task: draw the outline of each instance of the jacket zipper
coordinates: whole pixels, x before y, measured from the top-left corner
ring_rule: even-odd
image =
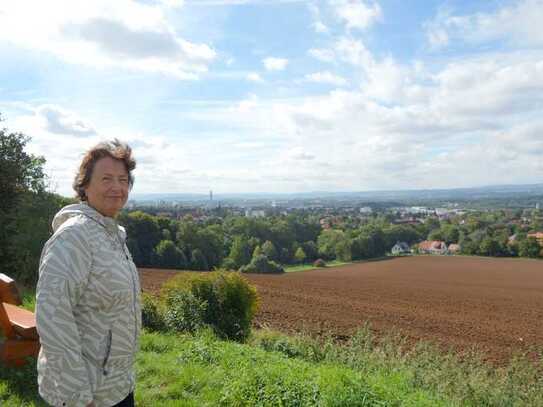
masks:
[[[106,368],[107,363],[110,355],[112,342],[112,329],[108,330],[108,335],[106,345],[106,351],[102,366],[103,376],[107,376],[109,372]]]
[[[129,257],[125,249],[125,244],[123,244],[119,236],[117,231],[115,231],[115,236],[117,241],[124,256],[127,261],[130,272],[132,282],[133,300],[132,304],[133,308],[134,320],[134,347],[136,347],[137,339],[137,331],[138,327],[137,310],[136,304],[137,298],[136,285],[134,277],[135,272],[133,271],[131,266],[129,262]],[[97,223],[105,229],[107,235],[111,238],[114,239],[109,232],[106,226],[97,220],[90,216],[83,214]],[[103,373],[107,376],[107,371]]]

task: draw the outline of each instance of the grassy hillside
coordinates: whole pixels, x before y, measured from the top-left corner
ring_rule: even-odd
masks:
[[[141,340],[141,349],[137,361],[138,384],[136,398],[138,406],[425,406],[543,406],[543,378],[532,363],[518,361],[505,368],[493,369],[478,361],[476,357],[462,363],[452,356],[439,355],[430,348],[422,346],[408,354],[402,354],[393,341],[376,344],[367,330],[362,330],[347,344],[339,346],[331,341],[319,342],[309,338],[285,336],[276,332],[262,331],[255,333],[247,345],[218,340],[210,331],[202,331],[196,335],[144,333]],[[37,393],[35,368],[32,364],[23,369],[0,369],[0,406],[44,406]]]

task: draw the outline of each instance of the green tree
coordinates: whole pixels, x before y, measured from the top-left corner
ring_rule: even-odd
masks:
[[[235,236],[230,252],[229,257],[235,266],[236,269],[250,262],[251,258],[250,246],[249,245],[247,239],[242,236]]]
[[[200,249],[196,249],[192,250],[191,255],[190,268],[193,270],[205,271],[209,270],[209,267],[206,258]]]
[[[265,241],[261,248],[262,254],[266,256],[268,259],[273,261],[277,261],[278,255],[275,245],[270,241],[268,240],[266,241]]]
[[[12,133],[3,127],[0,131],[0,269],[10,270],[10,275],[22,282],[32,282],[36,280],[39,255],[42,246],[50,233],[50,223],[52,216],[64,203],[61,197],[45,192],[45,176],[43,170],[45,159],[26,153],[25,148],[30,138],[20,133]]]
[[[252,258],[258,257],[258,256],[262,255],[262,251],[260,246],[257,245],[254,250],[252,256]]]
[[[435,241],[443,241],[444,239],[443,233],[441,229],[433,229],[428,235],[428,240]]]
[[[307,257],[302,247],[298,247],[298,248],[295,253],[294,257],[296,262],[302,264],[300,263],[304,263]]]
[[[317,244],[313,241],[307,241],[302,244],[302,247],[306,256],[306,260],[308,261],[312,261],[318,258],[318,249]]]
[[[460,232],[457,226],[449,224],[446,224],[441,227],[441,234],[446,244],[457,243],[459,242],[460,234]]]
[[[338,243],[346,239],[345,233],[341,230],[331,229],[327,229],[322,232],[319,236],[317,246],[318,244],[319,253],[323,258],[328,259],[334,259],[336,256],[336,247]]]
[[[501,253],[501,248],[499,242],[494,239],[488,236],[482,240],[480,245],[479,248],[479,252],[481,255],[494,257],[495,256],[499,256]]]
[[[186,268],[187,264],[187,260],[183,252],[175,245],[173,241],[169,240],[162,240],[157,246],[155,250],[156,255],[159,266],[164,268],[181,269]]]
[[[141,263],[135,263],[139,266],[151,266],[155,265],[154,250],[158,244],[162,239],[162,233],[155,216],[139,211],[135,211],[128,214],[121,214],[118,218],[119,223],[126,228],[127,236],[132,240],[131,244],[137,246],[140,254]]]
[[[240,267],[239,271],[243,273],[282,273],[285,271],[281,266],[274,262],[269,260],[266,256],[261,255],[252,259],[250,263],[241,267]]]
[[[336,258],[341,261],[348,262],[352,260],[352,247],[351,242],[348,238],[344,238],[338,242],[335,249],[336,251]]]
[[[519,255],[522,257],[536,258],[540,255],[541,248],[537,240],[533,237],[529,237],[519,242]]]

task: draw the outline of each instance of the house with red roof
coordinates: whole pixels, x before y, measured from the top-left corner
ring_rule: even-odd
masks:
[[[431,241],[425,240],[427,241],[420,242],[418,246],[419,253],[428,254],[439,255],[443,255],[448,253],[447,246],[444,241]]]

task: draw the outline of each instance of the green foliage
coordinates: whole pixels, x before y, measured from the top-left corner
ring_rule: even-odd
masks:
[[[352,260],[352,244],[348,237],[337,242],[335,249],[335,258],[343,262],[348,262]]]
[[[321,339],[304,336],[287,337],[283,334],[264,330],[256,333],[252,339],[252,344],[268,351],[279,352],[285,356],[323,365],[338,364],[351,368],[363,375],[372,389],[389,400],[391,395],[401,401],[394,405],[407,405],[418,406],[422,405],[481,406],[536,406],[543,405],[543,379],[541,375],[541,365],[526,357],[521,356],[514,358],[505,366],[499,367],[484,363],[478,353],[472,352],[461,359],[451,353],[446,353],[430,344],[421,342],[406,351],[405,339],[397,336],[389,336],[377,341],[369,326],[365,326],[353,335],[348,342],[340,345],[328,338]]]
[[[198,316],[202,316],[202,324],[209,325],[220,337],[242,341],[249,335],[251,323],[258,307],[258,300],[256,289],[247,282],[239,273],[231,272],[213,272],[202,274],[184,273],[172,279],[165,284],[163,290],[163,297],[168,307],[175,306],[177,314],[171,316],[171,321],[181,327],[183,323],[197,325]],[[194,320],[189,321],[191,310],[195,312]]]
[[[337,242],[344,238],[344,232],[340,230],[331,229],[327,229],[322,232],[318,238],[318,249],[320,255],[327,259],[332,259],[335,255]]]
[[[158,265],[163,268],[172,269],[185,269],[187,265],[187,260],[184,254],[172,241],[168,240],[162,240],[157,246],[155,250],[156,260]]]
[[[269,260],[266,256],[260,255],[252,259],[250,263],[244,266],[240,267],[239,271],[243,273],[282,273],[285,271],[281,266],[274,262]]]
[[[128,214],[121,213],[117,219],[119,223],[125,227],[128,236],[131,240],[131,247],[136,246],[140,263],[135,262],[137,266],[151,266],[155,265],[154,250],[162,239],[162,233],[158,222],[158,218],[140,211],[135,211]]]
[[[535,238],[531,237],[520,241],[519,246],[519,254],[521,257],[536,258],[540,255],[541,248],[538,242]]]
[[[252,259],[258,257],[262,255],[262,251],[260,246],[257,245],[254,250],[252,255]]]
[[[221,267],[222,268],[229,271],[233,271],[237,270],[236,263],[230,258],[228,257],[223,260]]]
[[[298,248],[295,253],[294,257],[297,263],[304,263],[307,257],[305,252],[302,247],[298,247]]]
[[[209,270],[209,266],[206,258],[200,249],[196,249],[192,250],[191,257],[190,265],[192,270],[200,270],[202,271]]]
[[[349,407],[354,406],[443,406],[443,402],[424,391],[401,387],[404,383],[396,378],[378,377],[384,381],[370,385],[368,378],[354,369],[339,364],[329,363],[318,364],[294,357],[286,357],[281,352],[269,351],[252,346],[221,342],[205,331],[193,336],[184,335],[172,336],[153,334],[143,335],[141,347],[142,351],[138,358],[138,385],[136,389],[136,401],[137,405],[236,406],[306,406],[310,407],[325,406]]]
[[[272,242],[268,240],[266,241],[265,241],[261,248],[261,254],[265,255],[268,259],[273,261],[277,261],[278,257],[278,254],[276,248]]]
[[[164,318],[164,311],[162,306],[157,298],[149,294],[142,294],[142,325],[146,328],[152,330],[160,331],[165,330],[166,326]]]
[[[251,260],[251,254],[249,245],[247,239],[242,236],[235,236],[230,252],[229,257],[234,265],[236,269],[244,265],[249,263]]]
[[[499,256],[503,254],[503,249],[498,241],[491,237],[487,236],[481,242],[479,248],[479,253],[484,256]]]
[[[45,191],[44,158],[34,156],[25,152],[25,148],[30,138],[19,133],[11,133],[6,129],[0,129],[0,264],[0,268],[20,283],[27,284],[33,284],[37,279],[37,274],[39,259],[43,245],[51,234],[51,222],[55,213],[70,201],[57,195]]]
[[[318,258],[318,249],[317,244],[313,241],[307,241],[302,244],[302,247],[306,256],[306,260],[308,261],[312,261]]]
[[[383,228],[383,235],[385,246],[388,252],[397,242],[405,242],[409,245],[420,241],[422,237],[420,233],[416,229],[409,225],[391,225]]]
[[[167,329],[174,331],[194,332],[206,326],[206,314],[208,305],[206,301],[197,297],[191,291],[180,291],[173,294],[167,298],[166,306],[166,310],[164,314],[164,322]]]

